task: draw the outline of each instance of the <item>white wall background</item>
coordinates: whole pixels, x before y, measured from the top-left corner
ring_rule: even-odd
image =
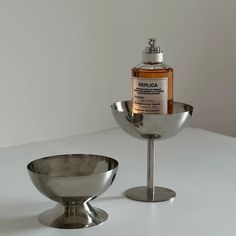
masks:
[[[159,36],[159,44],[165,53],[165,62],[175,67],[175,100],[183,101],[194,105],[195,109],[192,125],[229,135],[236,136],[236,76],[235,72],[236,64],[236,0],[180,0],[176,1],[164,0],[52,0],[0,0],[0,147],[79,134],[109,128],[115,126],[110,110],[110,104],[115,101],[129,99],[131,90],[130,71],[131,67],[139,63],[141,59],[141,53],[148,37],[153,36]]]

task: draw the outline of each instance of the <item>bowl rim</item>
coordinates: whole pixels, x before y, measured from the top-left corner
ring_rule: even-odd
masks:
[[[48,159],[63,156],[77,156],[78,158],[84,156],[92,157],[96,156],[97,157],[101,157],[105,159],[109,159],[113,161],[115,163],[115,167],[114,167],[107,171],[104,171],[102,172],[89,175],[90,176],[94,176],[99,175],[113,171],[117,169],[119,165],[119,162],[115,159],[104,155],[89,153],[62,153],[64,154],[59,154],[47,156],[41,157],[29,162],[27,165],[27,169],[29,173],[36,175],[48,177],[53,178],[81,178],[88,177],[88,175],[81,175],[83,176],[77,175],[67,176],[63,175],[51,176],[47,174],[44,174],[33,171],[31,168],[34,162],[39,161],[44,159]]]
[[[173,101],[173,105],[179,105],[186,106],[188,109],[184,111],[179,112],[175,112],[166,114],[144,113],[134,113],[131,111],[119,111],[114,109],[117,104],[126,104],[126,103],[130,104],[131,102],[131,100],[120,100],[122,101],[117,101],[111,104],[111,106],[112,112],[121,113],[137,115],[145,115],[146,117],[155,116],[171,116],[186,113],[192,113],[194,108],[192,105],[182,102],[177,101]]]

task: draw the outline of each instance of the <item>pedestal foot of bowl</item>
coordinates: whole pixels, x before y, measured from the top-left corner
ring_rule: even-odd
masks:
[[[45,211],[39,215],[39,221],[43,224],[50,227],[57,228],[66,229],[85,228],[101,224],[102,223],[107,220],[108,216],[108,214],[104,211],[98,208],[93,208],[89,203],[71,204],[64,204],[58,203],[55,207],[46,211]]]

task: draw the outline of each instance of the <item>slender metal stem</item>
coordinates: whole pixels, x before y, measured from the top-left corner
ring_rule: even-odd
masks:
[[[147,179],[148,195],[152,198],[154,198],[155,192],[155,182],[154,184],[155,178],[155,146],[154,139],[150,138],[151,139],[148,139],[147,157]]]

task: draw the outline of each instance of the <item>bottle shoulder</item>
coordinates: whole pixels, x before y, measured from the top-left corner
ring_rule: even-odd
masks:
[[[148,71],[153,70],[151,71],[158,70],[162,71],[164,70],[173,71],[173,68],[172,68],[168,65],[164,63],[160,63],[148,64],[143,63],[139,64],[131,69],[134,71],[141,70]]]

